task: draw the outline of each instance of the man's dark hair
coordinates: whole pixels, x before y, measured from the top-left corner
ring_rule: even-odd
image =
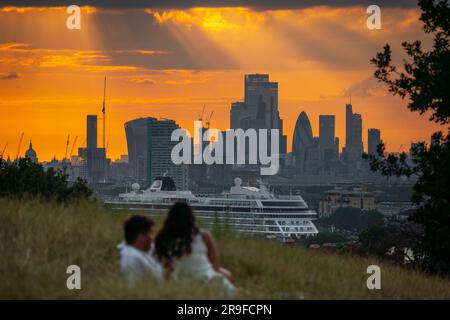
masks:
[[[147,233],[150,229],[150,228],[154,226],[154,221],[149,218],[142,216],[137,215],[133,215],[127,219],[124,223],[124,232],[125,240],[127,244],[131,244],[135,241],[139,234],[143,233]]]

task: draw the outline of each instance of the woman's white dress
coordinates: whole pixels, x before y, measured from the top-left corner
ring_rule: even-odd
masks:
[[[174,268],[172,274],[172,278],[174,281],[185,280],[201,280],[216,285],[221,289],[225,291],[229,294],[232,294],[236,291],[232,283],[221,273],[215,271],[209,260],[207,248],[200,231],[194,238],[191,244],[191,253],[180,258],[174,262]]]

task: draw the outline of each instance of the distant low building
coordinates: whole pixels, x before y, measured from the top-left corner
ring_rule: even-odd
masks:
[[[67,168],[69,176],[69,181],[76,181],[78,177],[79,178],[86,180],[88,179],[88,170],[86,162],[87,161],[78,156],[72,156],[68,165]]]
[[[128,155],[121,155],[120,159],[118,159],[110,164],[110,177],[108,177],[112,180],[118,181],[122,181],[132,176],[132,171],[130,166],[128,162]]]
[[[337,188],[333,190],[325,191],[325,194],[319,202],[319,216],[324,217],[328,217],[335,211],[340,208],[348,208],[346,207],[356,208],[365,211],[372,210],[376,210],[375,198],[373,193],[361,190],[361,189],[346,190],[344,189]]]
[[[397,216],[403,213],[406,213],[412,211],[413,213],[416,208],[416,207],[412,202],[408,201],[385,201],[377,203],[377,210],[381,213],[386,216],[393,217]]]
[[[41,163],[45,171],[51,169],[55,171],[63,171],[64,169],[64,163],[58,160],[54,157],[54,158],[47,162],[43,162]]]

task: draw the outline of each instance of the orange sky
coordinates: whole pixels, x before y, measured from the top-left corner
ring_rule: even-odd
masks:
[[[114,159],[127,152],[123,123],[133,118],[149,116],[175,119],[183,127],[190,129],[205,103],[207,115],[213,110],[212,127],[223,129],[228,128],[230,103],[243,100],[243,78],[245,73],[269,73],[271,80],[279,82],[279,110],[284,122],[290,150],[294,125],[300,112],[306,111],[311,121],[314,134],[318,134],[318,114],[336,114],[336,133],[342,144],[345,139],[345,105],[351,92],[354,111],[363,115],[363,142],[367,144],[367,129],[373,127],[380,129],[390,151],[408,150],[411,141],[426,140],[438,127],[424,117],[406,110],[406,102],[389,96],[386,89],[372,80],[373,69],[368,62],[385,43],[392,43],[397,61],[401,61],[399,42],[424,37],[418,20],[419,12],[414,9],[383,9],[382,14],[382,30],[371,31],[366,28],[367,15],[363,7],[332,8],[324,7],[290,10],[255,11],[247,8],[197,8],[182,10],[126,9],[107,9],[83,8],[81,30],[67,30],[65,8],[9,8],[0,8],[0,151],[8,141],[5,156],[15,157],[21,131],[25,133],[21,155],[31,139],[40,160],[64,157],[67,135],[78,136],[77,148],[85,141],[86,114],[100,114],[104,75],[108,77],[107,96],[108,121],[107,126],[108,156]]]

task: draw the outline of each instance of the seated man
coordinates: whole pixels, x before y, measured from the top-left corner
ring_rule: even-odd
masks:
[[[163,270],[160,264],[152,255],[153,231],[154,222],[150,219],[142,216],[134,215],[125,220],[124,229],[125,243],[121,243],[118,247],[120,251],[120,264],[121,272],[130,283],[134,282],[147,275],[153,277],[156,281],[161,282],[163,281]]]

